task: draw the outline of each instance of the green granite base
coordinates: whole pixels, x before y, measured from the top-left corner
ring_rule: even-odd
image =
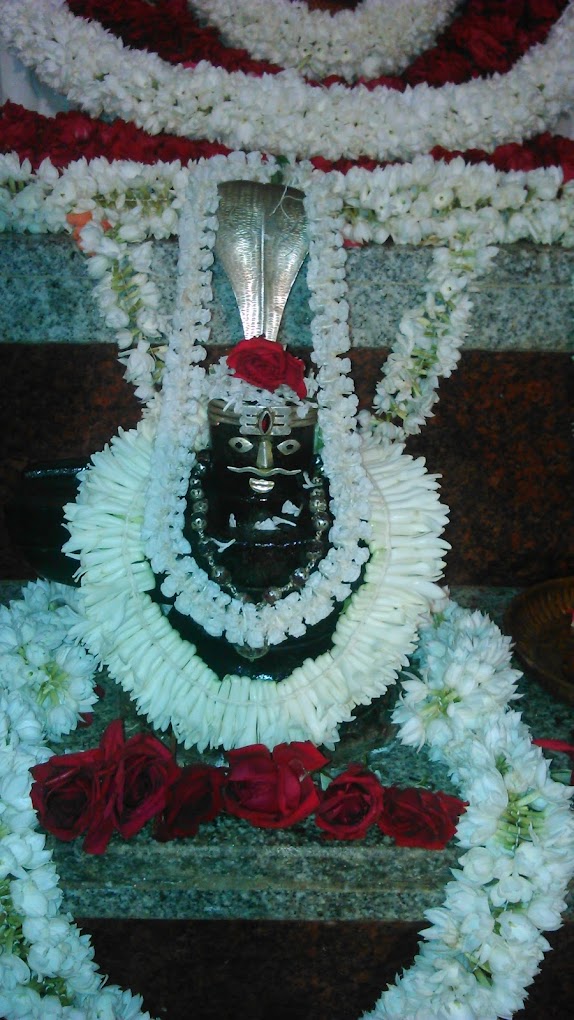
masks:
[[[153,841],[148,830],[126,843],[116,836],[101,858],[83,853],[80,840],[70,845],[49,839],[65,893],[63,908],[79,916],[136,918],[411,921],[421,918],[425,910],[442,902],[442,891],[460,852],[454,843],[441,852],[396,848],[389,839],[372,830],[363,842],[327,842],[311,820],[284,831],[264,831],[224,815],[202,829],[194,839],[163,844]],[[399,746],[390,717],[395,691],[359,714],[357,722],[342,728],[342,739],[330,756],[338,768],[354,761],[368,762],[386,784],[425,785],[454,792],[444,768],[428,761],[427,756]],[[532,676],[522,676],[519,707],[534,736],[571,739],[574,728],[574,708],[551,697]],[[61,750],[95,746],[106,724],[121,715],[128,735],[146,726],[120,688],[104,678],[105,695],[97,707],[93,725],[69,737]],[[515,589],[453,588],[451,595],[459,604],[487,612],[498,624]],[[1,602],[19,596],[19,584],[0,584]],[[215,763],[224,759],[214,751],[206,758]]]

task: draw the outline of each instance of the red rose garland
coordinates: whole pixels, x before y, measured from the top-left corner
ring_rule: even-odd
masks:
[[[222,811],[223,803],[221,790],[226,778],[226,770],[205,764],[184,767],[168,789],[164,809],[155,819],[153,835],[156,840],[166,842],[176,838],[195,837],[201,825],[213,820]]]
[[[73,753],[60,757],[55,756],[47,762],[35,766],[32,771],[34,782],[31,793],[32,803],[43,826],[59,839],[70,841],[85,833],[84,849],[90,853],[101,852],[105,847],[98,842],[98,834],[102,813],[101,809],[106,789],[106,775],[102,751],[100,747],[89,751]]]
[[[257,827],[266,828],[286,828],[303,820],[315,811],[319,803],[319,795],[310,773],[324,767],[328,761],[310,742],[294,742],[289,744],[279,744],[271,752],[263,745],[253,745],[227,752],[230,766],[223,792],[224,805],[228,813],[246,820]]]
[[[70,841],[85,833],[84,848],[88,853],[99,854],[104,852],[115,830],[126,839],[133,836],[164,808],[170,784],[178,777],[180,771],[169,751],[162,742],[150,734],[138,734],[126,741],[121,720],[116,720],[108,726],[97,748],[82,752],[52,757],[47,762],[34,766],[31,771],[34,781],[31,792],[32,803],[44,828],[60,839]]]
[[[103,156],[109,160],[131,160],[148,165],[160,162],[174,162],[178,160],[184,164],[220,154],[226,155],[231,150],[218,143],[191,140],[164,134],[152,136],[129,122],[118,119],[110,123],[77,111],[70,111],[50,117],[28,110],[17,104],[9,102],[0,107],[0,153],[16,151],[21,159],[28,159],[35,170],[47,157],[57,168],[62,169],[72,162],[81,158],[88,160]]]
[[[152,734],[140,732],[126,741],[121,719],[109,724],[96,749],[56,756],[32,768],[31,800],[43,829],[65,842],[84,836],[83,849],[90,854],[103,854],[114,832],[128,840],[153,819],[153,837],[162,842],[195,836],[201,826],[224,812],[264,829],[285,829],[315,815],[315,822],[327,839],[361,840],[374,825],[401,845],[443,850],[454,834],[457,821],[466,806],[462,800],[441,792],[383,786],[374,772],[353,763],[323,790],[312,777],[330,762],[310,741],[277,745],[272,751],[259,743],[227,752],[228,767],[217,767],[202,763],[179,767],[168,748]]]
[[[380,817],[383,806],[383,788],[373,773],[359,765],[352,765],[343,773],[334,779],[324,793],[315,816],[316,823],[327,837],[347,840],[363,838],[371,827]]]
[[[266,73],[277,73],[280,68],[266,62],[253,60],[245,50],[229,47],[223,43],[216,28],[201,25],[190,10],[186,0],[166,0],[160,5],[155,6],[144,0],[117,0],[111,3],[107,0],[68,0],[68,7],[73,14],[97,22],[132,48],[154,52],[167,62],[193,66],[203,59],[230,72],[240,70],[259,75]]]
[[[17,152],[21,160],[28,159],[35,170],[46,157],[60,170],[82,157],[88,160],[104,157],[110,160],[131,160],[148,165],[179,160],[182,164],[220,154],[228,154],[230,150],[222,144],[190,140],[163,134],[152,136],[130,123],[118,119],[111,124],[74,111],[48,117],[8,101],[0,110],[0,153]],[[561,166],[565,182],[574,178],[574,140],[546,132],[522,144],[512,143],[500,146],[491,153],[475,150],[450,152],[437,146],[430,154],[436,159],[449,161],[461,155],[470,164],[486,162],[503,171],[536,169],[540,167]],[[378,164],[365,158],[355,162],[343,159],[334,163],[316,156],[311,162],[319,169],[328,170],[335,169],[345,173],[355,165],[373,168]]]
[[[221,154],[226,155],[231,150],[218,143],[189,140],[165,134],[152,136],[130,123],[118,119],[110,124],[75,111],[48,117],[8,101],[0,110],[0,153],[16,152],[21,160],[28,159],[35,170],[46,157],[60,170],[82,157],[88,160],[104,157],[110,160],[131,160],[148,165],[158,162],[188,162]],[[522,144],[512,143],[500,146],[491,153],[475,150],[450,152],[437,146],[430,154],[436,159],[449,161],[461,155],[469,164],[488,163],[500,171],[527,170],[551,166],[561,166],[565,182],[574,178],[574,140],[545,132]],[[316,156],[310,161],[318,168],[327,171],[333,169],[346,173],[355,165],[373,169],[378,164],[366,158],[355,162],[343,159],[334,163]]]

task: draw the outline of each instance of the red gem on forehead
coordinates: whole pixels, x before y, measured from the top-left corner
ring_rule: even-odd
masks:
[[[268,410],[264,410],[258,419],[258,426],[261,432],[265,434],[271,429],[273,422],[272,416]]]

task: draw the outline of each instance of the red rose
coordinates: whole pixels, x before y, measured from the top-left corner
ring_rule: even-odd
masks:
[[[31,800],[43,828],[61,840],[70,841],[87,832],[88,848],[93,838],[97,838],[103,819],[106,774],[103,769],[103,757],[100,747],[91,750],[59,756],[55,755],[46,762],[32,767],[31,772],[34,781],[31,788]]]
[[[316,823],[329,838],[348,839],[359,839],[364,837],[371,826],[377,821],[382,809],[383,797],[381,784],[374,774],[358,765],[351,765],[346,771],[332,781],[323,795],[315,816]]]
[[[504,171],[510,171],[519,170],[528,171],[540,166],[541,162],[539,156],[533,147],[516,143],[508,143],[499,146],[494,150],[490,158],[490,162],[498,169]]]
[[[409,847],[417,847],[432,850],[443,850],[454,834],[459,816],[466,807],[465,803],[457,798],[441,792],[436,793],[423,789],[414,788],[402,789],[393,786],[383,788],[383,805],[378,824],[384,834],[392,837],[398,846]]]
[[[280,343],[268,340],[263,336],[240,341],[227,358],[228,365],[238,377],[253,385],[273,392],[283,384],[287,385],[301,398],[306,397],[306,388],[304,380],[305,365],[302,361],[286,352]]]
[[[79,753],[52,757],[49,761],[34,767],[31,771],[35,781],[31,790],[32,801],[42,824],[49,832],[63,840],[71,840],[85,832],[84,851],[96,854],[103,854],[116,828],[125,839],[135,834],[164,807],[169,785],[180,772],[170,752],[162,743],[150,734],[139,734],[125,742],[122,720],[116,720],[107,727],[97,748]]]
[[[552,22],[559,17],[564,7],[562,0],[528,0],[530,19],[547,19]]]
[[[129,739],[121,749],[113,781],[110,787],[108,807],[115,827],[124,838],[129,838],[141,830],[149,820],[164,809],[169,785],[178,777],[179,770],[169,749],[151,733],[140,733]]]
[[[283,828],[294,824],[309,816],[318,807],[319,799],[317,790],[309,773],[325,765],[328,760],[310,743],[296,742],[278,745],[271,753],[264,745],[252,745],[228,753],[230,768],[223,792],[224,806],[229,813],[263,828]]]
[[[111,789],[114,782],[118,750],[124,745],[122,720],[116,720],[109,725],[102,736],[98,747],[87,751],[53,757],[47,762],[31,768],[31,773],[35,781],[31,791],[31,798],[42,825],[50,833],[63,840],[71,840],[85,832],[84,850],[89,853],[99,854],[105,851],[114,830],[114,824],[110,810]]]
[[[200,764],[189,766],[183,769],[168,790],[166,803],[162,815],[155,821],[154,836],[159,841],[168,841],[172,839],[195,836],[201,824],[212,820],[220,813],[222,806],[221,788],[226,778],[226,770],[211,766]]]

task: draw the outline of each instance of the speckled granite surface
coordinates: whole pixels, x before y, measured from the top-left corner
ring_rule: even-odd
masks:
[[[83,256],[69,237],[57,235],[29,236],[5,234],[0,235],[0,341],[12,342],[111,342],[114,334],[104,326],[93,299]],[[499,253],[493,273],[473,286],[474,315],[466,349],[506,350],[511,349],[566,350],[573,349],[574,293],[570,283],[574,268],[574,251],[551,247],[518,244]],[[427,249],[385,245],[349,251],[348,276],[352,339],[354,347],[385,346],[395,334],[403,311],[416,304],[432,253]],[[236,342],[242,335],[237,309],[229,286],[217,264],[214,272],[213,343]],[[282,339],[293,346],[309,343],[309,313],[304,272],[299,276],[288,302]],[[178,246],[172,241],[154,244],[154,272],[167,308],[173,300]]]

